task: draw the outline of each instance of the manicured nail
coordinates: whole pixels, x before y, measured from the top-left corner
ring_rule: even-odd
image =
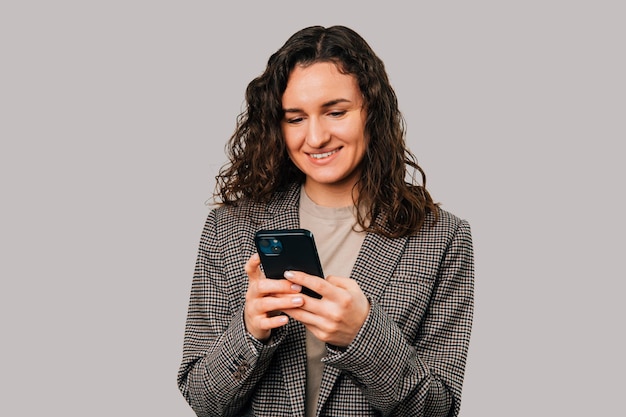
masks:
[[[290,279],[288,278],[293,278],[295,276],[293,272],[291,271],[285,271],[284,273],[284,277]]]
[[[298,305],[302,303],[303,302],[303,298],[301,297],[295,297],[292,299],[292,303]]]
[[[297,291],[298,292],[302,290],[302,287],[300,285],[296,284],[292,284],[291,287],[291,288],[293,291]]]

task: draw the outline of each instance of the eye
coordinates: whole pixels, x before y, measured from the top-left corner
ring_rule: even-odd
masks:
[[[286,119],[286,123],[291,124],[297,124],[303,121],[303,117],[296,117],[292,118]]]
[[[333,111],[328,113],[329,116],[335,118],[341,117],[347,113],[345,110],[340,110],[342,111]]]

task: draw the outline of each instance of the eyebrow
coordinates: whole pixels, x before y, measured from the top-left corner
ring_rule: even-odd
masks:
[[[338,99],[331,100],[322,104],[321,108],[328,108],[340,103],[351,103],[351,101],[347,99],[342,98],[338,98]],[[295,113],[302,112],[302,109],[298,108],[286,108],[288,109],[283,109],[283,112],[288,113]]]

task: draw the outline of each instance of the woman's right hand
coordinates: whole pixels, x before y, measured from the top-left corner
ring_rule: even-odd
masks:
[[[245,264],[245,271],[249,279],[244,310],[244,322],[247,330],[252,336],[261,341],[266,341],[270,338],[272,329],[284,326],[289,320],[288,316],[281,314],[282,310],[291,309],[302,306],[304,301],[300,294],[301,287],[284,279],[267,279],[261,270],[259,255],[255,253]]]

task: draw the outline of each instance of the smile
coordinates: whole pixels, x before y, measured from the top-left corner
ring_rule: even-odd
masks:
[[[315,159],[321,159],[326,158],[334,154],[339,151],[339,149],[335,149],[335,150],[329,152],[313,154],[314,153],[310,153],[309,156]]]

